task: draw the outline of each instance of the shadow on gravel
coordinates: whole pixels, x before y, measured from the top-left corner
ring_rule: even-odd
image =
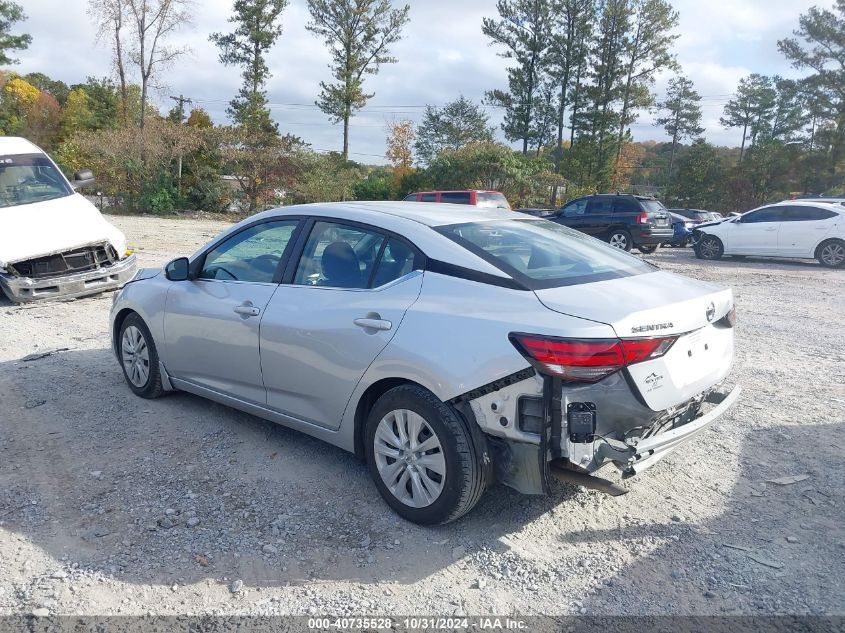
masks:
[[[583,599],[587,613],[626,614],[633,600],[641,600],[642,612],[662,613],[669,602],[674,613],[842,615],[845,611],[845,588],[840,577],[845,564],[845,528],[843,522],[845,467],[841,456],[845,441],[845,424],[807,424],[754,431],[748,435],[737,459],[743,466],[741,475],[724,500],[724,512],[710,520],[692,523],[681,513],[665,524],[633,520],[618,529],[585,531],[562,536],[560,541],[575,547],[589,543],[606,543],[608,547],[638,552],[634,561]],[[705,472],[700,485],[709,487]],[[786,448],[785,441],[795,445]]]
[[[66,351],[28,362],[13,361],[0,364],[0,393],[4,394],[0,424],[0,533],[12,531],[44,550],[56,568],[98,571],[121,581],[162,585],[187,584],[205,580],[227,583],[239,577],[247,586],[274,586],[324,580],[353,580],[364,583],[417,581],[482,548],[501,551],[509,549],[498,540],[575,496],[576,489],[562,486],[549,498],[528,498],[501,486],[489,491],[477,508],[461,521],[445,527],[422,528],[401,520],[382,502],[364,466],[350,454],[293,431],[188,394],[176,393],[151,402],[132,395],[110,350]]]

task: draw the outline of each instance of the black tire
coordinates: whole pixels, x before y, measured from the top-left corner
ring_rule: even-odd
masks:
[[[830,268],[841,268],[845,267],[845,241],[838,239],[830,239],[820,244],[816,251],[816,258],[822,266]]]
[[[724,255],[724,245],[717,236],[704,234],[695,245],[695,254],[697,258],[707,260],[718,260]]]
[[[612,229],[607,236],[607,241],[610,245],[625,251],[629,253],[633,245],[633,240],[631,235],[627,230],[621,229]]]
[[[637,247],[640,252],[644,254],[652,254],[658,249],[658,245],[642,245]]]
[[[430,392],[417,385],[403,385],[387,391],[375,404],[368,416],[365,431],[365,448],[367,465],[374,483],[387,504],[399,515],[409,521],[423,525],[444,524],[455,520],[468,512],[476,505],[486,488],[491,465],[483,463],[481,456],[485,452],[468,428],[462,416],[451,406],[442,402]],[[376,432],[381,421],[392,412],[405,409],[420,415],[437,437],[445,460],[445,475],[442,479],[442,490],[430,505],[419,507],[408,505],[395,496],[386,485],[378,469],[375,456]]]
[[[132,313],[125,318],[121,325],[117,341],[120,364],[127,384],[134,393],[143,398],[152,399],[160,397],[164,393],[159,368],[159,360],[153,338],[148,328],[141,317],[136,313]],[[130,327],[135,328],[143,338],[148,354],[147,373],[146,380],[139,384],[135,384],[124,361],[124,335]]]

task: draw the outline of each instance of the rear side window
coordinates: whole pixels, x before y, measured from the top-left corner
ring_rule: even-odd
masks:
[[[441,195],[441,202],[443,203],[464,204],[469,205],[471,202],[470,192],[443,192]]]
[[[815,207],[797,206],[787,207],[784,221],[819,221],[829,219],[838,215],[834,212],[826,209]]]
[[[298,265],[293,283],[298,285],[321,286],[339,288],[358,289],[367,288],[379,253],[385,237],[380,233],[357,227],[328,222],[315,222]]]
[[[524,286],[532,290],[580,284],[653,272],[656,268],[636,257],[600,242],[581,233],[546,220],[517,219],[467,223],[437,227],[438,231],[514,278]]]
[[[424,202],[436,202],[436,194],[434,193],[423,193],[421,196],[421,201]]]
[[[641,213],[642,209],[637,201],[633,199],[624,197],[620,197],[615,200],[614,205],[614,212],[619,213]]]
[[[592,198],[588,200],[587,208],[586,212],[589,214],[611,214],[613,199],[608,197],[606,198]]]
[[[386,243],[376,267],[371,287],[376,288],[391,282],[413,271],[415,262],[415,253],[412,248],[400,240],[391,237]]]
[[[480,208],[497,208],[509,210],[512,209],[504,195],[500,193],[478,192],[476,195],[476,206]]]

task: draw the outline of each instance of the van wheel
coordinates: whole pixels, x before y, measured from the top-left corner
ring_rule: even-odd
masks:
[[[845,264],[845,242],[837,239],[833,239],[822,243],[817,249],[816,256],[821,265],[831,268],[842,268]]]
[[[721,258],[724,252],[724,247],[721,241],[718,237],[710,235],[704,235],[697,243],[695,247],[695,253],[697,258],[707,260],[717,260]]]
[[[480,460],[481,453],[463,419],[452,407],[442,402],[430,392],[416,385],[403,385],[390,390],[379,399],[369,414],[365,431],[365,446],[368,468],[377,488],[384,499],[397,514],[412,522],[425,525],[448,523],[468,512],[475,506],[485,489],[489,467]]]
[[[632,247],[632,237],[628,231],[620,229],[612,230],[608,237],[608,243],[614,247],[626,251],[630,251]]]

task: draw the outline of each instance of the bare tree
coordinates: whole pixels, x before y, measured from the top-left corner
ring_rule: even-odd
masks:
[[[88,13],[95,21],[98,30],[97,40],[110,42],[115,70],[118,77],[121,99],[120,116],[124,126],[128,124],[128,99],[127,76],[125,65],[125,54],[123,41],[126,18],[126,0],[89,0]]]
[[[126,8],[126,15],[131,26],[130,33],[132,40],[129,57],[132,63],[137,66],[141,81],[141,97],[139,125],[143,130],[148,92],[158,71],[169,66],[179,57],[188,52],[188,48],[171,46],[166,43],[167,38],[183,27],[192,24],[192,0],[122,0]]]

